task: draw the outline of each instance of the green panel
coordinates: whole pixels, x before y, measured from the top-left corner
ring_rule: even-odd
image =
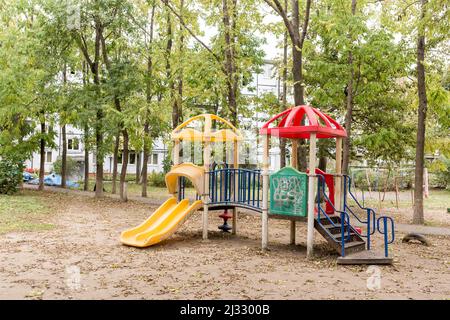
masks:
[[[308,175],[297,170],[291,167],[285,167],[275,173],[270,175],[270,213],[275,214],[282,214],[292,216],[301,216],[303,217],[307,216],[308,184]]]

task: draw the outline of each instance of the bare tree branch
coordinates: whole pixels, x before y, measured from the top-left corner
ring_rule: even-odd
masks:
[[[184,20],[180,15],[180,14],[176,12],[174,8],[170,5],[168,0],[162,0],[162,1],[167,8],[177,17],[181,24],[191,35],[195,40],[199,43],[212,55],[213,55],[216,60],[220,63],[221,63],[221,61],[220,57],[215,54],[202,40],[198,38],[195,34],[187,25]]]
[[[300,48],[304,47],[303,46],[303,44],[307,34],[307,30],[310,18],[310,16],[311,0],[307,0],[306,2],[305,15],[304,20],[301,37],[300,38]]]
[[[286,12],[279,1],[280,0],[264,0],[267,4],[275,10],[282,18],[286,27],[291,38],[291,40],[295,40],[296,36],[295,35],[295,31],[291,21],[289,19]]]
[[[85,58],[86,61],[91,69],[92,69],[93,62],[92,61],[89,55],[86,42],[82,34],[80,33],[81,34],[76,33],[74,37],[76,42],[82,53]]]

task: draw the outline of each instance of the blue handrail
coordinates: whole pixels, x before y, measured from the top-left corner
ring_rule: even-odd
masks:
[[[344,257],[345,257],[345,223],[347,223],[348,228],[348,237],[350,237],[350,219],[349,215],[345,212],[341,212],[341,256]]]
[[[332,226],[337,227],[328,215],[323,209],[320,204],[321,196],[321,187],[322,189],[324,198],[326,202],[330,205],[334,212],[339,212],[341,220],[341,255],[344,256],[345,254],[345,242],[351,239],[351,228],[349,215],[345,212],[337,210],[336,209],[331,201],[325,192],[325,177],[320,174],[315,174],[318,178],[318,194],[317,198],[318,212],[318,220],[317,218],[318,223],[322,225],[320,218],[321,211],[327,219],[332,225]],[[333,238],[333,236],[328,230],[324,228],[328,235]],[[347,236],[345,236],[345,231],[347,225]]]
[[[376,215],[375,211],[371,208],[365,207],[360,204],[356,197],[351,190],[351,177],[347,175],[343,175],[344,179],[344,211],[350,212],[361,224],[366,224],[367,228],[366,235],[360,235],[367,238],[367,249],[370,250],[371,248],[371,235],[375,234],[376,228]],[[347,191],[360,209],[365,210],[367,213],[366,220],[360,219],[347,204]]]
[[[323,184],[321,184],[319,180],[318,183],[318,220],[320,224],[320,213],[322,212],[330,223],[335,227],[336,226],[329,216],[326,213],[323,209],[320,204],[320,195],[321,197],[320,189],[322,185],[322,188],[325,201],[329,204],[334,211],[335,212],[342,212],[335,208],[333,204],[327,195],[326,195],[324,187],[325,183],[325,179],[323,175],[319,174],[315,174],[319,179],[323,180]]]
[[[377,219],[377,228],[378,232],[384,235],[384,241],[385,257],[388,257],[388,245],[394,241],[395,240],[394,223],[393,219],[390,217],[384,216],[382,216]],[[389,220],[391,224],[391,233],[392,237],[391,240],[388,240],[388,229],[387,220]],[[383,231],[380,230],[380,221],[384,222],[383,223]]]

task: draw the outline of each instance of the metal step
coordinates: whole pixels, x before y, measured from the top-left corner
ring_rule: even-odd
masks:
[[[340,234],[341,232],[341,225],[340,223],[336,223],[335,226],[331,225],[332,224],[325,226],[330,233],[335,234]],[[348,229],[347,225],[344,225],[344,229],[346,233]]]
[[[360,237],[359,234],[352,232],[350,234],[350,239],[348,240],[347,241],[348,233],[345,233],[344,237],[346,241],[347,242],[360,241]],[[341,240],[341,234],[337,234],[333,235],[336,240],[340,242]]]
[[[322,225],[332,225],[330,221],[328,220],[330,219],[325,218],[321,218],[320,221]],[[340,223],[340,217],[336,216],[329,216],[331,220],[332,220],[334,224],[339,223]]]
[[[362,245],[365,250],[365,242],[359,241],[353,241],[351,242],[346,242],[344,248],[345,246],[345,250],[346,249],[357,247]]]
[[[314,224],[315,229],[319,232],[336,251],[341,255],[341,224],[340,218],[336,216],[332,216],[331,218],[334,224],[333,226],[328,219],[324,218],[320,219],[320,224],[318,219],[315,219]],[[348,254],[365,250],[366,244],[363,238],[350,226],[344,224],[346,231],[345,237],[349,226],[351,228],[350,239],[346,241],[344,246],[346,255]]]

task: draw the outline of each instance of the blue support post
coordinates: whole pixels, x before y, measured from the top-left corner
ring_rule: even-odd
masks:
[[[371,230],[370,225],[371,209],[368,208],[367,211],[367,243],[367,250],[370,250],[371,248],[370,240]]]
[[[383,220],[384,228],[384,235],[385,251],[385,257],[388,257],[388,248],[387,241],[388,243],[387,226],[387,221],[386,216]]]
[[[343,212],[341,212],[341,256],[344,257],[345,255],[345,225],[344,227],[345,219],[345,213]]]

